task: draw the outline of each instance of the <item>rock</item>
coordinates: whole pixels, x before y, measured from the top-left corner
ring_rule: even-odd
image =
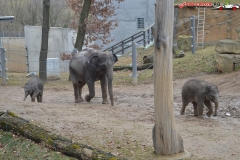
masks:
[[[234,66],[234,70],[239,70],[240,68],[240,55],[234,55],[234,62],[233,60]]]
[[[178,48],[181,50],[186,51],[190,51],[191,49],[191,38],[192,40],[191,36],[187,35],[180,35],[178,38],[178,43],[177,41],[178,45]]]
[[[148,55],[150,56],[144,56],[143,58],[143,62],[144,64],[153,63],[153,55]]]
[[[236,31],[239,38],[240,40],[240,28],[236,28]]]
[[[234,69],[234,62],[233,64],[234,59],[234,55],[232,54],[216,54],[217,67],[218,71],[222,73],[223,71],[223,73],[228,72],[232,72]]]
[[[178,46],[173,46],[173,49],[172,50],[174,58],[181,58],[185,56],[184,51],[180,50],[179,50]]]
[[[93,150],[87,148],[83,148],[82,152],[83,154],[84,155],[88,157],[88,158],[92,158],[93,156]]]
[[[240,43],[238,41],[228,40],[220,40],[217,44],[215,48],[215,51],[222,54],[222,53],[224,54],[228,53],[235,54],[240,54]]]

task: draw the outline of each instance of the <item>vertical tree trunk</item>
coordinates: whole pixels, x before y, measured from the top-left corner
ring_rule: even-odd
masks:
[[[47,79],[47,74],[46,69],[47,71],[47,64],[46,66],[47,60],[48,44],[49,30],[50,26],[49,25],[49,18],[50,4],[50,0],[43,0],[43,16],[42,29],[42,33],[41,48],[39,60],[39,77],[42,81],[46,81]]]
[[[74,47],[78,49],[79,51],[82,50],[83,45],[84,43],[84,39],[86,31],[86,22],[90,9],[90,5],[91,7],[92,0],[84,0],[84,2],[82,10],[80,15],[79,24],[77,36],[76,40],[75,45]]]
[[[153,30],[155,46],[154,51],[154,96],[155,118],[155,123],[152,134],[154,149],[157,154],[168,155],[172,155],[184,151],[183,142],[182,138],[178,133],[175,128],[175,122],[173,102],[173,94],[172,71],[172,54],[173,32],[174,10],[174,5],[173,0],[156,0],[155,21],[155,25]]]

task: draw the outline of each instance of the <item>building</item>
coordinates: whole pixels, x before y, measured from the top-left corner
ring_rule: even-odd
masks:
[[[103,50],[125,39],[138,32],[143,30],[155,22],[155,7],[154,2],[155,4],[156,0],[125,0],[125,1],[118,4],[116,1],[112,1],[112,3],[115,3],[117,7],[119,5],[119,6],[115,11],[116,15],[113,19],[118,19],[118,27],[111,31],[111,38],[109,39],[113,38],[114,40],[110,43],[106,45],[102,48]],[[96,42],[97,44],[102,42]]]

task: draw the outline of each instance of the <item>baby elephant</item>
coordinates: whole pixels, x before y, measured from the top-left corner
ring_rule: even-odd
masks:
[[[214,116],[217,116],[218,103],[219,95],[219,91],[217,86],[213,84],[206,82],[202,80],[194,79],[188,81],[183,85],[182,92],[182,107],[180,113],[182,115],[184,115],[186,106],[190,103],[191,101],[194,107],[194,116],[198,116],[201,117],[203,113],[204,105],[204,104],[207,106],[208,110],[209,111],[205,114],[209,117],[211,116],[213,112],[213,108],[211,103],[212,101],[215,105],[215,111]]]
[[[24,102],[29,94],[30,94],[31,98],[31,102],[35,102],[35,97],[37,97],[37,101],[40,102],[42,102],[43,89],[44,87],[42,80],[41,79],[40,80],[38,76],[34,76],[33,78],[28,81],[25,85],[24,89],[25,93],[25,95]]]

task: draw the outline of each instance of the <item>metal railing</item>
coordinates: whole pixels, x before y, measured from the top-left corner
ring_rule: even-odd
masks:
[[[105,51],[109,51],[113,54],[124,54],[124,51],[132,47],[132,43],[134,40],[137,44],[138,43],[142,42],[144,48],[152,43],[153,43],[153,39],[152,32],[151,28],[155,25],[153,24],[147,28],[146,29],[135,34],[114,45],[104,50]]]

